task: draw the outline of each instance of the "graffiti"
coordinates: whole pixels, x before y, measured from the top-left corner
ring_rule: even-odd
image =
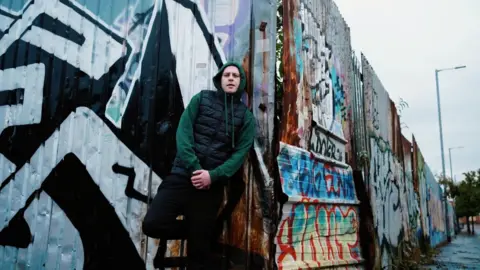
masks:
[[[310,136],[312,119],[319,126],[331,132],[341,139],[344,138],[341,122],[346,118],[346,110],[344,106],[345,100],[345,95],[340,74],[340,65],[334,58],[331,46],[327,44],[325,35],[321,33],[319,18],[321,17],[320,9],[311,7],[311,3],[302,0],[299,4],[298,12],[292,20],[292,35],[295,58],[296,89],[297,93],[298,119],[298,128],[297,132],[300,138],[300,145],[305,147],[309,144],[307,140]]]
[[[313,129],[310,147],[311,151],[312,151],[321,155],[341,162],[346,162],[344,157],[345,153],[345,147],[344,142],[340,142],[337,138],[331,137],[327,137],[324,132],[320,127],[315,126]]]
[[[420,224],[420,211],[418,201],[418,196],[416,192],[414,187],[413,168],[412,145],[406,138],[402,136],[403,149],[404,155],[405,179],[405,190],[407,201],[408,221],[409,221],[408,225],[410,233],[411,238],[415,240],[416,233]]]
[[[147,238],[140,230],[149,196],[153,196],[163,177],[169,172],[175,151],[175,130],[181,114],[193,95],[204,89],[213,89],[212,77],[227,58],[249,65],[251,10],[257,18],[275,29],[269,1],[247,1],[135,0],[113,5],[95,0],[82,1],[60,0],[26,1],[19,6],[19,1],[0,0],[0,137],[0,204],[4,210],[0,212],[0,268],[9,268],[44,265],[48,268],[106,269],[110,268],[151,269],[157,243]],[[269,209],[257,209],[270,205],[272,182],[267,173],[255,175],[255,182],[243,194],[235,194],[236,202],[226,201],[227,213],[221,212],[221,222],[234,216],[235,222],[230,228],[231,240],[228,244],[240,249],[239,253],[253,251],[268,260],[269,243],[263,239],[272,226],[262,215]],[[272,79],[268,75],[274,59],[265,59],[248,71],[247,75],[264,73],[260,90],[270,98]],[[266,172],[266,166],[260,155],[253,165]],[[257,121],[257,125],[266,125],[266,131],[274,128],[269,121]],[[256,227],[243,236],[245,226]],[[246,169],[251,171],[252,164],[247,164]],[[245,238],[257,240],[246,242]]]
[[[127,63],[126,71],[117,82],[109,100],[107,106],[105,113],[107,119],[111,121],[116,127],[121,128],[122,120],[127,106],[132,94],[140,73],[139,64],[142,60],[142,55],[144,55],[146,47],[144,43],[145,37],[151,30],[149,23],[153,14],[153,2],[148,10],[136,10],[139,2],[137,1],[135,4],[127,7],[118,15],[113,24],[115,29],[120,33],[123,33],[133,50],[132,55]],[[134,12],[139,15],[134,16]]]
[[[277,158],[283,192],[288,196],[288,203],[283,206],[282,215],[275,241],[277,248],[276,261],[279,269],[305,269],[313,267],[319,267],[345,265],[355,265],[361,261],[358,233],[358,204],[353,183],[352,170],[347,166],[342,167],[324,163],[317,157],[300,148],[280,143],[280,152]]]
[[[367,127],[371,134],[385,140],[390,140],[390,134],[392,125],[390,121],[391,114],[392,114],[388,92],[384,88],[380,80],[364,55],[362,53],[361,58],[364,82],[365,96],[366,118]]]
[[[282,187],[285,193],[290,197],[290,201],[301,201],[305,198],[323,200],[332,200],[335,202],[355,201],[356,196],[353,181],[351,169],[345,168],[323,163],[319,159],[312,157],[309,153],[304,150],[281,143],[280,153],[277,158],[279,166]]]
[[[421,230],[422,234],[419,234],[428,240],[429,235],[430,235],[428,218],[429,214],[427,204],[427,190],[426,169],[425,171],[426,165],[424,159],[415,141],[414,142],[414,149],[416,157],[416,176],[418,180],[418,192],[420,199],[420,204],[421,226]]]
[[[332,79],[332,84],[334,96],[333,102],[334,104],[333,116],[336,121],[341,123],[346,120],[346,111],[345,102],[346,104],[345,97],[345,93],[343,87],[342,80],[340,76],[340,71],[339,64],[337,61],[336,65],[332,66],[330,71]]]
[[[203,11],[203,9],[199,9],[195,4],[188,0],[166,0],[164,3],[165,7],[157,12],[156,8],[158,4],[144,12],[139,18],[149,21],[148,29],[145,35],[151,35],[153,30],[158,35],[167,35],[176,31],[180,31],[178,27],[185,27],[185,33],[190,32],[194,35],[173,35],[164,41],[169,42],[170,50],[160,50],[157,54],[157,58],[166,53],[171,54],[174,60],[175,58],[174,69],[170,72],[174,72],[178,79],[179,88],[183,90],[182,94],[183,104],[188,104],[191,98],[202,89],[211,89],[213,86],[209,78],[221,64],[225,57],[217,40],[213,36],[208,26],[204,21],[206,16]],[[138,62],[159,61],[160,59],[144,59],[148,43],[142,44],[142,51],[137,50],[127,63],[128,74],[124,74],[117,83],[107,107],[107,118],[112,121],[117,127],[121,127],[121,120],[133,92],[139,88],[136,82],[144,75],[138,67]],[[168,33],[159,33],[164,26],[152,27],[156,19],[151,17],[162,11],[168,12],[168,10],[174,11],[164,19],[172,22],[165,29]],[[189,50],[194,46],[198,51],[192,63],[192,57],[181,54]],[[129,31],[134,31],[139,23],[135,23]],[[179,20],[183,20],[186,23],[175,23]],[[190,76],[191,72],[196,73],[196,76]],[[207,65],[207,63],[214,63],[217,65]],[[196,70],[191,70],[193,65]],[[154,66],[154,62],[149,65]],[[213,66],[213,70],[208,69]],[[119,109],[121,104],[123,109]],[[213,44],[210,43],[213,38]]]
[[[350,265],[359,263],[361,259],[358,231],[358,211],[357,207],[341,205],[342,206],[327,204],[306,204],[297,203],[284,206],[283,213],[284,218],[281,220],[275,242],[277,244],[276,261],[279,269],[310,269],[318,267],[325,267]]]
[[[370,143],[372,158],[370,165],[370,183],[372,191],[370,200],[372,205],[374,216],[374,225],[377,232],[379,244],[381,251],[381,256],[382,266],[388,265],[393,255],[391,250],[397,246],[402,232],[402,222],[399,218],[401,214],[399,179],[395,177],[397,168],[396,163],[392,154],[386,147],[387,145],[384,141],[371,138]]]
[[[42,145],[36,151],[31,158],[31,162],[27,163],[18,170],[13,177],[0,191],[0,197],[7,198],[17,198],[9,206],[9,211],[3,214],[5,220],[0,229],[4,229],[19,214],[26,211],[24,217],[27,218],[27,212],[31,211],[41,204],[33,202],[37,192],[42,189],[53,198],[46,198],[43,202],[54,199],[65,212],[67,216],[74,215],[72,222],[79,231],[74,233],[74,237],[86,232],[81,229],[87,224],[82,224],[75,215],[75,210],[71,204],[75,204],[75,196],[69,200],[63,197],[70,193],[88,199],[79,191],[68,190],[75,187],[87,192],[91,195],[95,194],[95,188],[88,189],[89,185],[97,185],[101,194],[95,195],[100,197],[94,206],[98,212],[103,202],[114,210],[103,214],[110,216],[115,215],[122,226],[117,226],[123,229],[128,228],[129,233],[133,239],[142,239],[140,226],[133,226],[136,222],[129,221],[122,213],[130,196],[124,199],[122,194],[134,193],[146,197],[132,186],[143,187],[142,193],[146,193],[149,168],[121,143],[99,117],[88,108],[78,107]],[[96,166],[100,162],[105,165],[123,163],[128,167],[132,166],[137,177],[133,178],[119,176],[114,169],[101,169]],[[128,265],[141,265],[143,263],[133,245],[127,248],[130,253],[113,249],[129,257],[124,259],[116,258]],[[129,204],[132,210],[129,214],[133,216],[141,216],[145,206],[141,200],[130,200]],[[99,263],[106,254],[91,254],[96,251],[88,243],[84,244],[85,256],[94,260],[94,264]],[[72,170],[79,174],[74,181],[63,178],[70,174],[66,170]],[[42,224],[34,223],[40,221],[28,220],[29,228],[48,225],[46,221]],[[119,233],[117,241],[124,247],[131,239],[122,239]],[[116,153],[108,151],[98,151],[100,141],[103,149],[118,149]],[[22,185],[30,174],[39,176],[35,178],[30,177],[27,185]],[[35,231],[41,238],[50,235],[41,231]],[[160,179],[154,174],[152,181],[158,186]],[[48,256],[46,260],[55,260],[56,252]],[[65,223],[65,218],[55,217],[56,222]],[[36,247],[41,248],[35,241],[41,241],[35,237],[32,250]],[[82,265],[87,269],[94,265]],[[115,191],[111,188],[113,184],[115,180]],[[56,150],[55,156],[49,153]],[[109,224],[113,221],[103,220]],[[107,228],[99,228],[98,233],[102,230]],[[66,194],[59,194],[60,190]],[[87,210],[91,209],[83,205]],[[131,260],[128,264],[125,260]],[[88,183],[90,177],[91,184]],[[95,198],[89,196],[91,200]]]
[[[317,84],[311,89],[312,101],[313,120],[319,125],[330,131],[340,138],[344,138],[342,127],[340,122],[338,122],[335,116],[337,114],[336,109],[340,109],[343,105],[342,99],[343,95],[343,90],[341,87],[340,79],[337,74],[334,64],[333,53],[329,45],[326,44],[326,38],[321,35],[316,45],[320,48],[320,61],[311,65],[317,69],[312,73],[316,75]]]
[[[437,183],[433,174],[428,166],[425,166],[426,183],[427,189],[427,193],[425,198],[427,202],[428,214],[430,245],[433,247],[435,247],[447,239],[445,221],[444,203],[442,199],[443,193],[441,188],[439,184]]]
[[[155,190],[168,170],[174,148],[172,132],[160,132],[155,128],[166,118],[174,128],[185,105],[196,92],[211,86],[211,76],[224,61],[225,57],[218,42],[214,40],[204,13],[195,3],[185,0],[165,0],[146,5],[137,1],[130,6],[114,5],[111,9],[99,8],[99,1],[88,1],[85,5],[72,1],[43,0],[26,2],[24,7],[9,6],[12,1],[0,1],[1,11],[0,58],[0,165],[1,172],[0,204],[4,210],[0,212],[0,268],[44,265],[48,268],[56,268],[58,264],[74,266],[78,269],[90,269],[127,267],[133,269],[150,268],[156,245],[142,234],[140,223],[145,212],[149,190]],[[155,162],[148,166],[150,150],[156,154]],[[195,61],[184,52],[191,52],[195,46]],[[173,30],[187,34],[170,36]],[[157,47],[159,39],[163,46]],[[160,106],[151,106],[158,101]],[[191,30],[181,30],[182,26]],[[143,260],[146,253],[148,261]]]
[[[444,240],[439,235],[445,223],[436,183],[430,183],[426,174],[428,168],[414,142],[410,143],[403,136],[396,106],[365,56],[361,55],[361,70],[350,46],[350,30],[333,1],[283,0],[282,15],[284,35],[283,61],[284,87],[282,94],[280,150],[277,159],[280,172],[280,185],[287,201],[283,207],[289,211],[292,205],[304,203],[303,207],[322,202],[340,202],[346,194],[332,193],[326,178],[320,173],[334,164],[335,170],[343,171],[342,166],[346,163],[355,169],[363,172],[370,205],[373,209],[373,224],[362,224],[368,241],[376,237],[376,241],[365,243],[366,260],[372,258],[375,262],[365,262],[365,265],[373,265],[377,268],[389,268],[403,258],[419,255],[414,249]],[[285,268],[317,267],[316,260],[311,258],[311,245],[302,244],[303,250],[299,253],[294,251],[294,245],[286,245],[282,251],[276,253],[289,258],[281,265]],[[290,215],[283,211],[282,223]],[[345,181],[340,177],[339,185],[345,185]],[[350,199],[356,200],[352,192]]]
[[[404,242],[408,242],[412,239],[410,239],[409,212],[408,203],[407,196],[408,198],[407,189],[408,184],[405,180],[404,169],[400,162],[394,162],[395,170],[395,175],[394,179],[398,180],[399,188],[400,212],[401,213],[400,220],[402,224],[403,238]]]
[[[251,0],[200,0],[199,5],[203,7],[208,17],[212,18],[214,26],[214,31],[217,39],[224,52],[227,59],[233,59],[241,62],[249,47],[247,35],[250,29],[250,22]]]
[[[333,35],[326,35],[327,28],[325,19],[332,10],[336,17],[339,10],[329,9],[331,3],[326,1],[283,0],[284,46],[283,54],[284,74],[284,85],[280,147],[277,160],[280,177],[280,185],[288,200],[283,206],[282,214],[275,241],[277,245],[276,261],[279,269],[309,269],[321,267],[344,267],[348,269],[362,268],[358,232],[358,202],[354,186],[352,169],[346,164],[346,142],[343,131],[343,121],[347,121],[346,102],[346,95],[343,81],[345,77],[342,68],[338,46],[327,42]]]

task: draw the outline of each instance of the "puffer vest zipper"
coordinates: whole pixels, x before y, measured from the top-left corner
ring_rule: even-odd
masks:
[[[242,126],[247,107],[239,100],[233,102],[233,116],[231,112],[231,101],[229,96],[226,105],[224,99],[223,94],[216,91],[206,90],[201,91],[201,98],[196,119],[194,121],[194,150],[200,162],[201,167],[206,170],[212,170],[225,162],[233,154],[232,138],[238,139],[240,130]],[[172,174],[177,174],[190,177],[192,172],[188,170],[177,154],[172,169]],[[232,133],[232,123],[233,127],[234,137]],[[229,118],[225,122],[225,117]],[[224,112],[227,108],[227,113]]]

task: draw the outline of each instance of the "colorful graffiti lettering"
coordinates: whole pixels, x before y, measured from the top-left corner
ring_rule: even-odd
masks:
[[[280,152],[277,159],[279,168],[283,191],[288,197],[288,203],[283,206],[282,216],[276,238],[277,248],[276,261],[280,269],[303,269],[307,268],[358,264],[361,260],[358,231],[359,216],[351,169],[347,165],[343,168],[323,163],[319,158],[300,148],[280,143]]]
[[[304,150],[282,144],[279,155],[277,158],[279,166],[280,174],[283,190],[290,198],[290,200],[296,200],[301,201],[305,198],[324,200],[332,200],[336,202],[355,201],[356,196],[351,169],[345,168],[323,163]]]
[[[278,246],[277,250],[276,259],[279,269],[311,269],[317,267],[337,266],[351,264],[356,264],[361,262],[361,258],[359,245],[358,224],[358,208],[350,206],[325,204],[308,204],[294,203],[286,206],[283,210],[283,217],[280,223],[277,236],[275,241]]]

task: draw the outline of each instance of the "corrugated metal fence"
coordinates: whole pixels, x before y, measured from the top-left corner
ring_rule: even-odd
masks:
[[[352,52],[349,28],[335,4],[329,0],[15,0],[0,0],[0,269],[151,269],[159,241],[145,237],[140,228],[150,199],[170,169],[175,151],[175,131],[181,114],[193,95],[204,89],[213,89],[212,76],[225,61],[233,60],[242,64],[248,74],[248,87],[243,100],[253,111],[257,124],[255,144],[241,172],[243,181],[236,181],[229,190],[220,217],[228,222],[228,228],[218,227],[219,242],[233,264],[250,269],[306,269],[318,267],[365,268],[372,264],[387,267],[400,258],[406,258],[424,242],[436,246],[446,238],[442,193],[412,137],[412,143],[401,135],[398,112],[364,55],[360,62]],[[169,254],[177,254],[180,246],[174,240],[169,247]],[[371,221],[359,210],[370,205]],[[375,230],[365,234],[360,232],[369,226]],[[360,202],[359,195],[367,198]]]

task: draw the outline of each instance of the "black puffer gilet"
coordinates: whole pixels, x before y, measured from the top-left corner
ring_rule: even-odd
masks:
[[[239,100],[235,98],[231,103],[231,97],[227,97],[227,104],[225,104],[225,93],[216,91],[204,90],[201,93],[201,98],[196,119],[194,121],[194,150],[200,162],[202,169],[206,170],[210,170],[214,169],[225,162],[232,154],[234,149],[232,142],[232,138],[239,139],[240,131],[247,108],[247,106]],[[171,173],[190,177],[193,172],[187,169],[177,154],[172,169]],[[232,112],[231,104],[233,104],[233,121],[232,118]],[[228,104],[228,110],[225,114],[226,106]],[[233,128],[234,136],[232,136],[232,122]]]

